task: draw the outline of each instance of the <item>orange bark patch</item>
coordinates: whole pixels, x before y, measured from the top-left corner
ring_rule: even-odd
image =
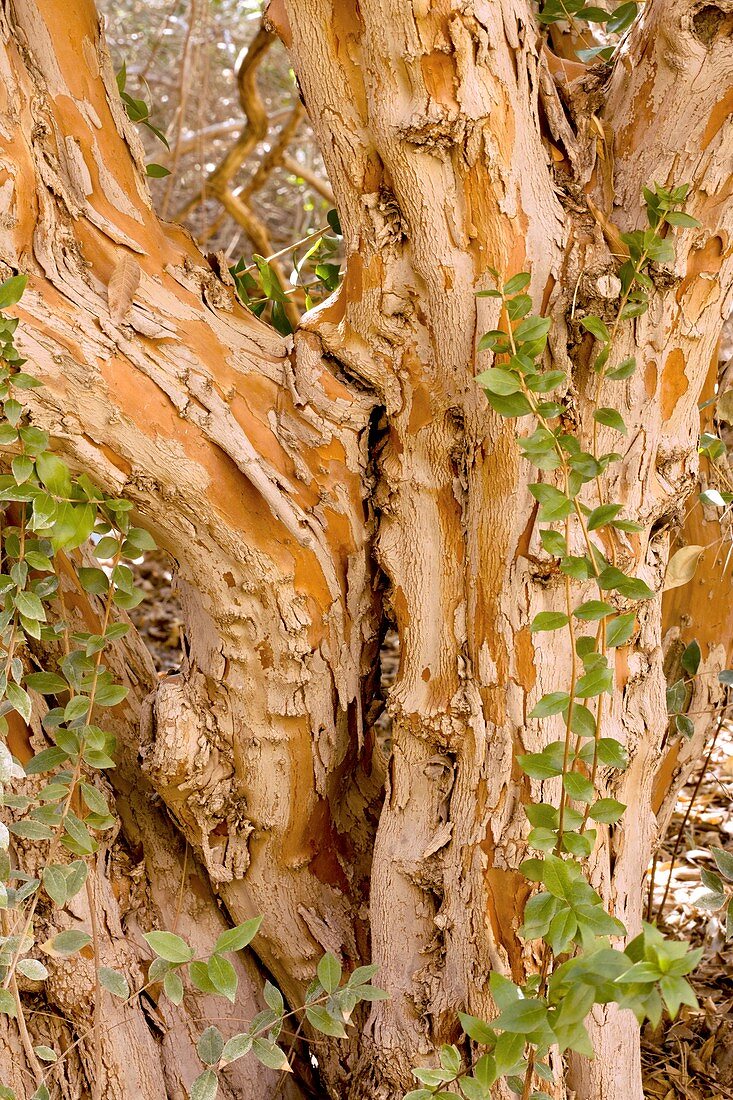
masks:
[[[99,449],[108,461],[118,469],[124,473],[127,478],[132,472],[132,465],[128,460],[118,454],[110,447],[104,444],[97,444]],[[94,446],[94,441],[86,437]]]
[[[720,293],[720,288],[717,279],[703,276],[716,276],[722,267],[724,247],[721,235],[714,235],[707,240],[703,248],[690,250],[686,274],[677,292],[677,302],[683,302],[688,318],[697,321],[711,297],[717,299]]]
[[[634,107],[628,124],[616,133],[614,145],[616,157],[628,156],[630,152],[635,152],[642,142],[646,140],[653,122],[654,113],[652,105],[652,97],[657,76],[656,65],[649,65],[647,77],[635,96]]]
[[[666,755],[655,776],[652,794],[652,809],[654,813],[658,813],[671,787],[679,761],[679,744],[671,746]]]
[[[526,253],[525,240],[528,223],[524,211],[520,208],[516,218],[509,222],[500,206],[502,195],[497,192],[496,184],[491,180],[483,162],[479,160],[466,170],[463,181],[463,190],[466,207],[465,224],[477,278],[485,273],[489,267],[496,267],[510,275],[524,269]],[[507,163],[511,158],[513,147],[513,134],[506,131],[495,135],[505,151]]]
[[[496,941],[504,947],[510,962],[512,976],[515,981],[523,981],[525,974],[521,946],[515,934],[521,922],[521,914],[531,889],[523,875],[517,871],[491,867],[485,873],[487,889],[487,905],[488,915]]]
[[[359,112],[361,121],[366,124],[368,117],[367,97],[362,73],[361,52],[361,38],[363,31],[363,25],[359,9],[358,0],[332,0],[331,30],[333,43],[332,54],[349,78],[349,84],[354,104]]]
[[[432,418],[430,398],[430,392],[427,386],[423,383],[418,383],[412,394],[412,402],[410,411],[409,426],[409,431],[413,434],[430,422]]]
[[[516,661],[515,665],[517,680],[527,693],[532,690],[536,681],[536,673],[534,657],[535,652],[529,627],[525,627],[515,635],[515,655]]]
[[[423,77],[428,94],[440,104],[457,109],[459,105],[455,96],[457,77],[455,59],[454,55],[441,51],[434,51],[423,56],[420,62]]]
[[[348,303],[361,301],[363,293],[363,260],[360,253],[354,252],[349,255],[347,262],[346,271],[339,292],[335,297],[332,303],[324,308],[320,314],[321,320],[329,324],[338,325],[344,318]]]
[[[26,724],[17,712],[11,711],[5,716],[8,724],[7,744],[12,754],[24,765],[33,757],[34,753],[30,743],[30,732]]]
[[[729,89],[721,100],[714,105],[711,112],[701,140],[701,150],[705,151],[710,143],[733,113],[733,89]]]
[[[680,348],[675,348],[668,356],[663,367],[661,383],[661,403],[662,417],[665,422],[671,418],[679,400],[689,388],[689,381],[686,374],[686,361],[683,353]]]
[[[649,360],[645,366],[644,377],[644,383],[647,396],[650,400],[655,396],[657,387],[657,365],[655,360]]]
[[[615,663],[616,687],[618,691],[623,691],[629,679],[630,671],[628,659],[629,647],[619,647],[615,649]]]
[[[338,857],[339,853],[338,836],[334,830],[329,803],[324,799],[318,799],[307,823],[308,842],[314,853],[309,863],[310,870],[324,884],[338,888],[347,894],[349,885]]]

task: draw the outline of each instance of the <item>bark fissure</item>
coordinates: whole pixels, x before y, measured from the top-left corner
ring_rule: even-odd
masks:
[[[0,10],[0,261],[32,275],[21,312],[22,347],[46,384],[34,399],[34,415],[72,462],[133,502],[177,563],[188,642],[181,670],[150,687],[139,734],[126,724],[128,790],[117,793],[125,837],[152,859],[159,855],[147,802],[155,791],[194,854],[207,930],[221,922],[217,896],[233,920],[266,915],[255,949],[291,1004],[300,1004],[320,953],[332,949],[348,967],[373,958],[391,998],[374,1006],[352,1042],[319,1047],[322,1088],[336,1098],[394,1100],[413,1084],[411,1068],[457,1037],[456,1011],[492,1014],[487,977],[493,968],[520,978],[533,959],[516,937],[527,886],[517,868],[525,854],[527,783],[514,770],[514,752],[538,750],[550,734],[526,718],[539,694],[562,686],[565,651],[533,640],[528,623],[560,599],[560,577],[541,544],[513,425],[492,414],[475,384],[477,335],[497,324],[496,306],[474,293],[491,285],[490,266],[505,276],[531,269],[534,304],[555,319],[548,355],[572,376],[565,399],[568,423],[592,424],[591,340],[578,323],[585,311],[613,319],[621,231],[640,225],[642,185],[693,181],[691,210],[703,225],[680,242],[673,271],[659,271],[650,314],[623,328],[616,355],[636,354],[640,370],[622,388],[628,439],[602,438],[603,448],[624,451],[612,491],[648,530],[618,540],[619,561],[660,589],[670,535],[696,474],[697,404],[733,285],[729,109],[718,93],[732,84],[727,7],[651,0],[605,84],[543,43],[526,0],[482,0],[432,7],[416,0],[289,0],[271,5],[271,19],[288,46],[333,185],[345,234],[347,271],[340,292],[306,316],[290,344],[249,316],[181,229],[157,221],[144,183],[140,143],[121,108],[92,3],[16,0]],[[631,647],[618,655],[609,733],[626,742],[632,765],[607,791],[635,808],[634,829],[608,830],[593,860],[596,884],[633,933],[641,916],[640,882],[671,795],[659,798],[660,775],[672,792],[684,779],[705,734],[705,721],[671,761],[666,732],[660,600],[644,607]],[[627,1017],[604,1009],[592,1025],[597,1062],[573,1064],[570,1085],[581,1100],[640,1098],[637,1028]],[[170,1094],[192,1075],[192,1021],[177,1020],[187,1039],[149,1038],[137,1020],[142,1051],[158,1046],[141,1098]],[[393,624],[399,636],[399,667],[386,700],[392,728],[385,758],[374,684],[381,636]],[[168,869],[145,871],[164,922]],[[111,951],[119,928],[99,888]],[[226,1086],[264,1095],[257,1077]],[[723,654],[711,643],[705,666],[714,671]],[[696,709],[716,701],[702,688]]]

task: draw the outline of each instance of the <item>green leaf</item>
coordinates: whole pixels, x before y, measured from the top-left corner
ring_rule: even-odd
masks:
[[[465,1034],[479,1044],[492,1046],[496,1038],[496,1034],[492,1027],[483,1020],[467,1014],[459,1012],[458,1017]]]
[[[80,786],[84,801],[88,808],[94,813],[105,815],[109,814],[109,807],[103,794],[94,787],[87,783],[82,781]]]
[[[152,535],[146,530],[138,527],[131,527],[127,532],[124,540],[135,548],[142,551],[154,551],[157,547],[156,542]]]
[[[520,754],[516,758],[518,764],[526,774],[532,778],[542,780],[557,776],[562,773],[562,761],[558,762],[555,757],[544,752],[529,754]]]
[[[95,849],[95,843],[85,823],[78,818],[72,811],[68,811],[64,819],[64,825],[65,833],[70,837],[73,842],[72,850],[77,852],[77,854],[92,854]]]
[[[628,756],[626,748],[619,741],[614,738],[600,738],[597,743],[596,748],[598,758],[602,764],[621,770],[625,770],[628,765]]]
[[[720,872],[728,880],[733,882],[733,854],[730,853],[719,847],[712,847],[711,853]]]
[[[636,624],[636,617],[634,611],[618,616],[606,624],[606,643],[608,647],[618,647],[627,643],[633,632]]]
[[[594,413],[594,420],[601,424],[608,426],[616,430],[625,436],[627,432],[625,423],[619,412],[611,408],[597,408]]]
[[[623,360],[619,366],[611,371],[607,372],[606,377],[612,380],[623,380],[633,375],[637,366],[635,357],[630,357]]]
[[[476,380],[483,389],[493,394],[503,395],[510,395],[516,393],[520,390],[520,381],[513,372],[499,367],[493,367],[476,376]]]
[[[564,536],[558,532],[550,530],[544,529],[540,531],[540,538],[543,548],[552,555],[561,557],[567,554],[567,545]]]
[[[489,402],[494,410],[502,416],[508,418],[520,417],[531,414],[533,410],[526,397],[521,393],[516,393],[505,396],[485,391],[484,391]]]
[[[574,704],[571,719],[571,731],[580,737],[595,737],[596,727],[595,717],[589,709],[582,704],[576,701]]]
[[[87,864],[82,860],[74,860],[66,869],[66,882],[67,898],[70,899],[76,896],[86,881],[88,872]]]
[[[577,931],[578,923],[575,915],[570,908],[565,908],[555,915],[552,920],[545,938],[555,955],[563,954],[568,948]]]
[[[189,970],[189,976],[192,983],[197,989],[209,994],[216,994],[217,991],[209,978],[207,964],[199,960],[195,960],[190,963]]]
[[[568,617],[565,613],[559,612],[540,612],[534,618],[530,627],[531,632],[550,631],[559,629],[567,625],[569,621]]]
[[[16,712],[23,718],[26,723],[30,723],[32,707],[30,698],[26,692],[18,685],[11,681],[6,685],[6,693],[8,700]]]
[[[16,484],[21,485],[27,481],[33,472],[34,466],[33,460],[29,455],[22,454],[15,457],[11,463],[11,468]]]
[[[8,825],[9,832],[17,836],[28,839],[39,840],[50,840],[54,835],[53,830],[46,825],[40,822],[27,819],[24,819]]]
[[[539,317],[529,317],[520,324],[516,329],[514,333],[515,340],[519,343],[532,342],[543,340],[547,335],[551,326],[551,319]]]
[[[48,452],[46,452],[37,456],[36,463],[37,473],[43,485],[52,493],[60,497],[67,498],[71,496],[71,477],[69,469],[65,463],[56,456]]]
[[[547,1011],[545,1004],[535,999],[519,999],[505,1008],[494,1022],[495,1027],[508,1032],[526,1035],[542,1025],[546,1021]]]
[[[684,680],[680,679],[666,689],[666,706],[668,714],[675,714],[681,711],[685,704],[687,690]]]
[[[99,967],[99,981],[102,986],[115,997],[121,1000],[127,1000],[130,995],[129,985],[124,975],[116,970],[106,967]]]
[[[440,1049],[440,1063],[443,1069],[450,1073],[455,1077],[460,1073],[462,1066],[461,1054],[454,1045],[443,1044]]]
[[[148,177],[157,178],[163,178],[170,175],[170,169],[154,162],[151,162],[146,165],[146,173]]]
[[[328,993],[332,993],[338,988],[341,978],[342,968],[334,953],[328,952],[320,960],[317,967],[317,973],[318,979],[324,989]]]
[[[593,785],[587,777],[575,771],[564,774],[563,779],[563,786],[568,795],[573,799],[585,802],[590,802],[593,798],[595,793]]]
[[[59,933],[40,946],[48,954],[65,957],[71,955],[79,951],[91,942],[91,936],[79,930],[69,929]]]
[[[210,1066],[216,1064],[219,1060],[223,1051],[224,1043],[221,1033],[217,1027],[213,1026],[208,1026],[200,1036],[197,1043],[197,1052],[203,1063]]]
[[[502,352],[508,349],[509,343],[507,335],[503,330],[491,330],[481,336],[478,345],[478,352],[489,350]]]
[[[17,1017],[17,1007],[15,998],[9,990],[0,988],[0,1013],[13,1017]]]
[[[22,616],[27,619],[42,621],[46,621],[46,612],[40,599],[36,593],[29,591],[18,592],[15,598],[15,604],[17,609]]]
[[[665,213],[665,221],[669,224],[677,227],[690,228],[695,228],[700,226],[700,221],[690,215],[680,211],[669,211]]]
[[[342,1021],[335,1018],[322,1005],[311,1005],[306,1008],[306,1015],[311,1025],[324,1034],[340,1038],[346,1037],[346,1032]]]
[[[48,977],[49,973],[46,967],[39,960],[30,958],[18,960],[17,966],[17,970],[25,977],[31,980],[38,981],[43,981]]]
[[[266,980],[263,992],[265,1001],[269,1008],[278,1016],[282,1015],[284,1011],[284,1002],[282,994],[279,989],[270,982]]]
[[[98,705],[106,707],[116,706],[126,698],[128,693],[128,689],[122,685],[110,684],[99,684],[95,697],[95,701]]]
[[[546,892],[542,892],[531,897],[525,906],[523,923],[520,930],[521,937],[526,940],[531,940],[543,937],[547,931],[560,903],[557,898]]]
[[[84,590],[92,594],[100,595],[107,593],[109,586],[109,579],[102,569],[85,567],[77,569],[77,576]]]
[[[529,376],[527,380],[527,386],[533,392],[543,394],[550,392],[555,389],[566,380],[567,376],[565,371],[549,371],[544,373]]]
[[[53,1049],[45,1045],[41,1044],[34,1047],[34,1051],[37,1057],[43,1061],[51,1063],[57,1061],[57,1054]]]
[[[587,520],[587,527],[589,531],[595,530],[604,526],[616,518],[621,509],[621,505],[615,504],[606,504],[598,507],[593,510]]]
[[[520,272],[511,277],[503,287],[503,293],[505,297],[511,297],[519,293],[528,287],[531,281],[531,274],[526,272]]]
[[[27,275],[18,275],[10,278],[0,284],[0,311],[19,303],[27,284]]]
[[[50,536],[52,542],[57,549],[74,549],[88,540],[93,530],[96,516],[94,507],[90,504],[72,504],[67,501],[59,505],[55,521]]]
[[[69,686],[62,676],[48,672],[39,672],[37,673],[31,673],[26,676],[26,683],[28,687],[42,694],[57,694],[61,692],[67,691]]]
[[[538,516],[539,523],[548,523],[564,519],[573,511],[573,504],[564,493],[552,486],[546,484],[536,483],[528,486],[530,492],[541,504]]]
[[[621,817],[626,807],[624,804],[612,798],[603,798],[594,803],[590,810],[590,817],[597,822],[611,824],[617,822]]]
[[[675,1018],[682,1003],[696,1009],[699,1007],[697,999],[689,983],[683,977],[665,976],[660,981],[660,990],[671,1019]]]
[[[590,854],[593,847],[593,841],[590,834],[595,834],[595,830],[587,830],[583,834],[570,830],[563,831],[562,844],[563,850],[566,851],[580,859],[586,859]]]
[[[609,330],[603,321],[595,315],[589,315],[580,319],[581,326],[603,343],[609,343],[611,338]]]
[[[66,904],[67,896],[67,890],[66,877],[63,868],[58,865],[51,864],[44,867],[42,874],[42,879],[43,885],[47,893],[57,906],[62,907]]]
[[[218,954],[213,954],[208,963],[208,975],[214,988],[232,1003],[235,1003],[238,980],[236,972],[230,961]]]
[[[577,607],[573,613],[575,617],[583,621],[596,621],[613,614],[615,609],[606,602],[598,600],[589,600]]]
[[[180,975],[177,970],[169,970],[164,977],[163,986],[166,994],[173,1004],[178,1005],[182,1003],[184,992],[183,983]]]
[[[550,716],[559,713],[568,705],[570,697],[566,692],[552,692],[542,696],[529,715],[530,718],[541,718]]]
[[[701,659],[701,650],[697,641],[693,640],[685,649],[682,656],[681,662],[683,670],[692,678],[696,675],[700,665]]]
[[[683,736],[689,739],[694,735],[694,724],[688,716],[680,713],[675,715],[674,720],[677,731]]]
[[[252,1051],[260,1062],[269,1068],[285,1072],[292,1072],[290,1065],[283,1051],[274,1043],[268,1040],[260,1038],[253,1038]]]
[[[214,953],[220,954],[231,951],[238,951],[248,946],[258,931],[262,922],[262,917],[258,916],[220,934],[214,947]]]
[[[188,962],[192,959],[194,952],[181,937],[173,933],[165,931],[152,931],[142,936],[156,955],[164,960],[178,964]]]
[[[613,671],[609,668],[601,666],[592,669],[577,680],[575,687],[575,694],[577,698],[589,698],[599,695],[604,692],[610,692],[613,688]]]
[[[199,1075],[193,1083],[189,1094],[190,1100],[214,1100],[218,1092],[218,1078],[215,1072],[211,1069],[207,1069]]]
[[[249,1053],[252,1048],[252,1037],[248,1034],[244,1033],[240,1033],[229,1039],[224,1046],[220,1061],[223,1066],[235,1061]]]

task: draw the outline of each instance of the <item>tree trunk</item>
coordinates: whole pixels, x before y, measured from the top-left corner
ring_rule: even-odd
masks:
[[[521,976],[533,963],[516,936],[527,888],[521,875],[529,784],[513,765],[514,753],[539,749],[549,734],[527,715],[541,693],[561,687],[568,656],[562,643],[530,636],[533,615],[561,605],[561,585],[539,543],[529,466],[519,456],[513,423],[496,417],[475,384],[477,336],[496,325],[496,306],[474,293],[492,285],[491,266],[507,276],[530,269],[535,307],[553,317],[549,356],[573,378],[568,404],[585,430],[592,422],[591,339],[578,325],[583,313],[610,311],[616,232],[640,225],[643,184],[692,182],[690,209],[702,227],[679,238],[674,271],[659,270],[650,313],[623,328],[616,355],[636,354],[640,369],[620,390],[628,433],[614,488],[644,532],[622,537],[620,561],[660,590],[670,534],[695,483],[699,396],[731,294],[730,92],[733,73],[729,0],[701,9],[686,0],[650,0],[611,73],[590,71],[569,87],[525,0],[482,0],[436,5],[414,0],[283,0],[269,14],[290,52],[336,195],[347,249],[345,281],[336,296],[305,317],[292,342],[282,340],[236,304],[226,271],[207,265],[182,229],[157,221],[145,186],[139,140],[123,112],[91,0],[5,0],[0,6],[0,260],[31,275],[17,342],[47,385],[33,395],[35,420],[53,434],[61,451],[109,490],[128,496],[177,564],[186,621],[187,656],[179,675],[158,682],[137,734],[134,713],[127,714],[128,778],[117,793],[125,843],[144,853],[146,881],[158,912],[169,921],[182,854],[170,826],[149,815],[140,767],[196,858],[196,904],[183,917],[203,937],[216,936],[219,898],[232,921],[265,915],[254,949],[292,1006],[299,1004],[324,949],[338,953],[347,969],[373,958],[390,1000],[375,1003],[353,1041],[319,1046],[320,1094],[352,1100],[397,1100],[412,1085],[411,1066],[431,1063],[437,1044],[457,1038],[457,1010],[490,1017],[489,971]],[[609,733],[627,744],[632,765],[608,790],[629,806],[622,828],[607,831],[593,862],[598,887],[633,935],[640,924],[643,878],[656,835],[654,783],[666,760],[661,597],[644,605],[636,638],[618,653]],[[605,1014],[591,1025],[596,1061],[573,1060],[568,1083],[577,1100],[641,1100],[638,1030],[630,1014]],[[177,1096],[192,1077],[191,1020],[181,1020],[175,1036],[140,1058],[151,1078],[135,1078],[136,1097]],[[400,668],[388,701],[393,740],[386,760],[374,736],[377,650],[388,622],[400,635]],[[231,1079],[231,1095],[267,1096],[268,1082],[252,1068],[249,1081]],[[702,723],[673,780],[682,783],[704,732]],[[709,669],[722,659],[711,641],[704,656]],[[135,1043],[151,1043],[139,1012]],[[78,1006],[63,1004],[72,1031]],[[109,901],[100,875],[96,906]]]

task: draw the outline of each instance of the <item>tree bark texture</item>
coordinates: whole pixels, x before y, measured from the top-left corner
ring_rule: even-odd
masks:
[[[146,903],[123,917],[109,887],[114,844],[93,881],[111,952],[140,953],[139,929],[174,919],[185,841],[189,854],[178,929],[212,941],[222,921],[265,915],[254,961],[242,961],[242,1016],[256,1000],[259,968],[269,973],[296,1007],[324,949],[338,953],[346,968],[374,959],[390,998],[359,1020],[356,1038],[319,1047],[319,1083],[303,1072],[301,1095],[397,1100],[414,1083],[409,1070],[457,1035],[457,1010],[491,1015],[488,975],[493,968],[519,979],[534,962],[516,936],[528,887],[516,868],[526,853],[524,805],[532,791],[512,760],[556,736],[527,716],[540,694],[566,686],[565,643],[528,631],[534,614],[562,604],[561,578],[540,546],[529,469],[517,450],[515,425],[494,415],[475,383],[477,337],[497,324],[496,305],[474,293],[492,285],[490,266],[505,276],[530,269],[535,307],[553,317],[548,359],[569,372],[568,415],[588,432],[592,423],[591,338],[578,323],[586,312],[613,317],[608,278],[617,269],[618,232],[642,225],[642,185],[692,183],[689,209],[702,226],[679,237],[674,268],[657,271],[650,313],[624,326],[615,355],[636,354],[640,370],[613,393],[629,428],[610,491],[645,528],[618,543],[619,562],[661,590],[670,540],[696,479],[699,399],[731,296],[733,45],[732,1],[649,0],[612,67],[571,70],[541,42],[534,8],[522,0],[277,0],[269,14],[290,53],[336,196],[345,236],[346,274],[342,288],[284,341],[237,305],[225,265],[205,260],[182,229],[156,219],[145,182],[141,145],[121,106],[98,19],[90,0],[4,0],[0,5],[0,262],[30,275],[17,342],[47,385],[34,395],[34,416],[73,463],[130,500],[177,564],[186,620],[187,654],[179,674],[154,683],[137,648],[127,648],[134,703],[117,708],[126,761],[116,778],[121,848],[134,854]],[[633,935],[642,919],[642,882],[660,823],[701,748],[707,719],[669,764],[663,649],[674,623],[663,624],[661,596],[643,606],[632,644],[618,651],[608,734],[626,742],[631,767],[606,785],[629,808],[622,828],[606,829],[593,861],[596,884]],[[104,1057],[109,1096],[176,1097],[195,1074],[192,1035],[211,1008],[203,998],[188,1014],[157,1004],[158,1022],[131,1008]],[[604,1011],[591,1023],[596,1061],[572,1061],[567,1094],[582,1100],[641,1100],[638,1032],[630,1015]],[[388,623],[400,634],[400,667],[387,701],[393,737],[386,755],[375,738],[379,642]],[[273,1076],[243,1063],[225,1084],[232,1096],[267,1097]],[[702,644],[705,670],[725,666],[724,639],[711,633]],[[83,1007],[73,991],[57,1001],[69,1036]],[[83,1095],[86,1059],[82,1042],[76,1080],[63,1095]],[[4,1064],[19,1047],[12,1023],[4,1035]],[[716,692],[699,688],[695,710],[710,711]]]

